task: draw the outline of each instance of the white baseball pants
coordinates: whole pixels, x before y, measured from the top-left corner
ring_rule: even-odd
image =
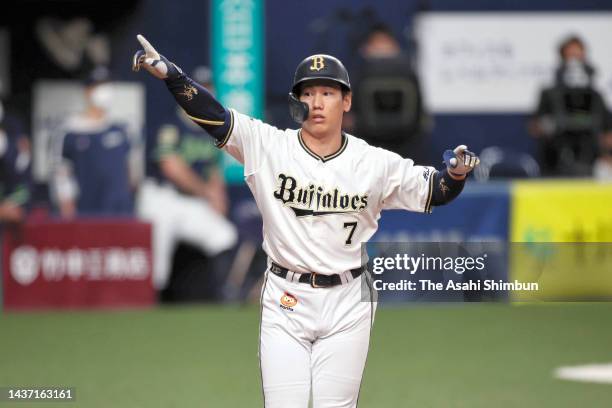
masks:
[[[267,271],[261,299],[262,313],[260,331],[260,361],[265,408],[307,408],[312,393],[312,408],[348,408],[357,406],[361,381],[368,351],[370,335],[376,307],[371,283],[365,273],[345,284],[329,288],[313,288],[309,284],[289,281]]]

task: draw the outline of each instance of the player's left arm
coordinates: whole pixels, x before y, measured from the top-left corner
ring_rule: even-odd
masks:
[[[381,200],[382,209],[403,209],[411,211],[430,213],[432,207],[446,204],[458,196],[463,189],[467,175],[479,162],[475,154],[467,150],[466,146],[462,145],[452,150],[447,150],[444,154],[445,169],[437,171],[434,167],[415,165],[412,160],[403,158],[397,154],[381,149],[375,150],[383,156],[377,161],[384,164],[383,178],[381,182],[382,189]]]
[[[432,178],[431,193],[431,206],[437,206],[447,204],[458,196],[463,189],[468,173],[474,169],[479,163],[479,158],[464,145],[460,145],[453,150],[446,150],[443,157],[446,168],[435,173]]]

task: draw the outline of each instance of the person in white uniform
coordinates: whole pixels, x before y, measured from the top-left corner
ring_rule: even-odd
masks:
[[[138,39],[143,48],[134,55],[133,67],[136,71],[143,67],[154,76],[163,80],[182,108],[215,139],[218,146],[243,163],[245,180],[253,194],[263,218],[263,248],[269,258],[261,297],[260,362],[265,407],[307,408],[311,398],[313,408],[356,407],[369,344],[376,304],[366,266],[362,264],[361,245],[369,240],[377,229],[381,210],[394,208],[429,213],[433,206],[447,203],[461,192],[467,175],[478,163],[478,158],[463,145],[444,153],[447,168],[437,172],[433,167],[418,166],[394,153],[368,145],[363,140],[343,132],[341,128],[343,114],[351,109],[351,89],[348,73],[340,61],[332,56],[320,54],[308,57],[298,65],[289,97],[290,113],[302,128],[281,130],[221,105],[208,91],[194,82],[139,35]]]

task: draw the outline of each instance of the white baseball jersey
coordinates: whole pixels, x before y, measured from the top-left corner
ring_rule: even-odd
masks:
[[[334,274],[361,266],[360,243],[368,241],[377,230],[381,209],[403,209],[420,212],[430,212],[434,168],[414,165],[413,161],[388,151],[368,145],[365,141],[344,133],[341,148],[335,153],[322,158],[307,148],[302,139],[300,130],[281,130],[232,110],[232,126],[226,138],[218,144],[244,165],[245,179],[253,194],[263,218],[263,249],[272,260],[290,270],[301,273],[314,272],[325,274]]]

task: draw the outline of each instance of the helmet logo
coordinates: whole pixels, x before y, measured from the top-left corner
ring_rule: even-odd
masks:
[[[325,68],[325,61],[323,56],[313,56],[312,59],[312,65],[308,68],[312,71],[319,71]]]

